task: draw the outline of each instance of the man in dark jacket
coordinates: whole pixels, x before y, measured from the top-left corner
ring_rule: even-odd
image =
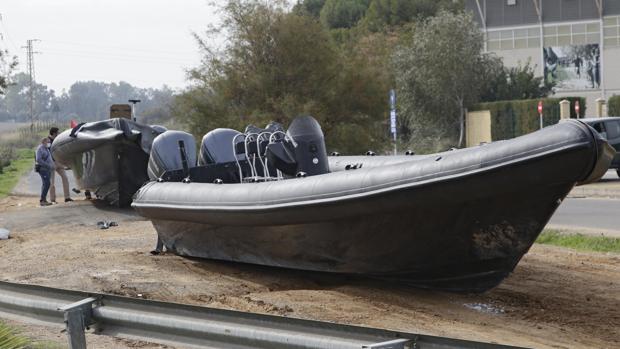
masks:
[[[41,144],[37,147],[36,151],[35,160],[35,169],[39,174],[42,180],[41,194],[40,199],[40,206],[47,206],[52,205],[46,199],[50,185],[50,178],[51,174],[55,169],[55,165],[53,160],[49,149],[50,145],[50,141],[48,137],[41,139]]]

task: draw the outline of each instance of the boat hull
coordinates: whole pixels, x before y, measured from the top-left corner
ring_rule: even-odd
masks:
[[[401,280],[421,287],[468,292],[481,292],[496,286],[511,272],[536,239],[562,200],[576,183],[601,176],[614,154],[608,145],[580,124],[558,129],[558,140],[570,135],[575,140],[550,150],[535,151],[524,157],[505,153],[506,145],[489,145],[457,154],[447,154],[373,168],[369,162],[365,171],[357,170],[323,176],[337,176],[332,180],[321,176],[272,183],[230,185],[233,192],[229,198],[216,186],[209,184],[149,183],[138,192],[133,205],[140,214],[150,218],[166,248],[179,255],[316,271],[358,274]],[[313,192],[315,196],[303,195],[296,201],[264,199],[289,195],[287,190]],[[386,180],[386,186],[372,185],[374,178],[389,178],[390,174],[407,179],[402,182]],[[254,205],[230,201],[242,193],[256,198]],[[337,194],[330,196],[316,189],[320,182]],[[482,161],[481,153],[496,152],[489,161]],[[261,185],[268,185],[270,190],[261,193]],[[443,165],[438,164],[443,156],[447,162]],[[363,176],[358,185],[355,176]],[[246,191],[252,185],[257,192]],[[197,200],[202,187],[204,196]],[[408,175],[406,171],[414,171],[417,175]],[[425,171],[434,175],[424,176]]]
[[[225,226],[168,220],[152,219],[154,226],[168,250],[180,255],[308,270],[360,274],[400,279],[419,286],[464,291],[482,291],[494,287],[510,273],[535,240],[573,184],[568,184],[546,187],[524,188],[520,186],[513,191],[500,193],[494,190],[494,184],[505,187],[507,183],[489,183],[499,173],[468,179],[467,185],[479,190],[475,195],[461,192],[459,185],[444,183],[416,190],[375,197],[357,205],[368,205],[374,207],[375,211],[340,219],[335,218],[337,209],[322,210],[329,219],[311,223],[252,226]],[[402,203],[395,208],[393,202]]]

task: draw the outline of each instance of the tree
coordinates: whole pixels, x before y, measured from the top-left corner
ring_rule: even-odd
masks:
[[[372,0],[364,19],[365,24],[368,26],[368,29],[375,32],[383,30],[391,26],[396,26],[411,22],[417,18],[424,18],[435,15],[442,6],[445,1],[429,0]]]
[[[187,125],[198,137],[217,127],[228,127],[242,129],[248,124],[263,125],[272,120],[288,125],[295,116],[309,114],[315,117],[322,126],[329,148],[344,152],[361,152],[380,144],[382,131],[381,124],[387,89],[382,83],[375,81],[375,68],[363,60],[352,58],[345,60],[331,40],[328,32],[312,17],[299,15],[271,2],[252,0],[231,0],[223,8],[223,24],[217,31],[227,34],[227,45],[222,51],[216,51],[205,37],[196,37],[204,55],[203,64],[191,72],[193,86],[177,97],[174,104],[174,114]]]
[[[320,18],[320,14],[321,10],[324,5],[326,0],[299,0],[293,8],[293,12],[299,15],[306,15],[314,18],[318,20]]]
[[[14,69],[18,65],[16,56],[10,57],[9,58],[9,54],[7,50],[0,50],[0,95],[5,95],[6,89],[9,85],[9,77]]]
[[[24,121],[30,119],[30,83],[29,76],[24,73],[18,73],[10,77],[11,82],[4,91],[4,97],[0,104],[0,110],[3,110],[7,118]],[[49,110],[51,103],[54,98],[54,91],[47,88],[47,86],[35,82],[33,86],[34,106],[34,117],[38,119],[41,114]]]
[[[490,60],[487,69],[488,73],[486,79],[487,83],[481,93],[481,101],[486,102],[504,100],[527,99],[543,98],[553,93],[554,82],[544,81],[542,76],[536,76],[534,68],[531,66],[529,61],[524,65],[519,64],[517,67],[505,67],[502,63],[500,59]]]
[[[483,38],[478,26],[469,14],[442,11],[435,17],[429,18],[413,29],[412,33],[394,55],[394,61],[396,73],[396,84],[399,97],[399,104],[406,120],[406,126],[412,134],[411,143],[430,150],[436,150],[456,144],[461,145],[464,137],[464,113],[467,106],[478,101],[484,82],[487,67],[491,58],[482,52]]]
[[[320,20],[323,25],[330,29],[345,28],[351,28],[363,17],[369,4],[369,0],[327,0],[320,11]]]

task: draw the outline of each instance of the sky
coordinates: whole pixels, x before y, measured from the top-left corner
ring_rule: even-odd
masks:
[[[40,53],[34,55],[36,81],[60,93],[71,86],[74,82],[91,80],[107,82],[125,81],[135,86],[146,88],[150,87],[159,88],[165,85],[175,89],[181,89],[188,85],[185,70],[197,66],[200,61],[198,47],[191,33],[204,33],[209,25],[217,22],[217,9],[210,4],[222,1],[195,0],[1,0],[0,5],[0,49],[8,49],[10,54],[18,56],[19,64],[18,71],[28,72],[25,47],[27,39],[39,39],[34,44],[34,50]]]

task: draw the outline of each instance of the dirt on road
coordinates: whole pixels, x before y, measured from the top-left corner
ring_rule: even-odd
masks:
[[[105,209],[85,200],[43,208],[36,207],[36,198],[11,197],[0,200],[0,226],[11,229],[12,239],[0,241],[0,275],[3,280],[175,302],[317,320],[376,327],[441,336],[538,348],[620,348],[620,254],[586,253],[536,244],[524,258],[510,277],[498,287],[484,294],[457,294],[422,290],[399,284],[347,276],[287,270],[249,265],[184,258],[170,254],[154,256],[149,253],[156,241],[156,234],[150,222],[142,219],[130,210]],[[117,340],[108,346],[109,339],[101,340],[101,347],[151,347],[150,344]],[[96,227],[97,220],[116,220],[120,225],[103,231]],[[88,340],[97,341],[99,336],[90,336]],[[48,336],[55,341],[65,341],[52,336]]]

